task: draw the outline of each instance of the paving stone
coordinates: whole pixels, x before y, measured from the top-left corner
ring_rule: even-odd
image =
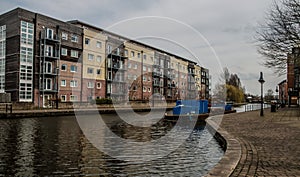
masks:
[[[229,114],[224,116],[220,128],[226,131],[236,139],[237,139],[241,147],[241,156],[234,170],[229,174],[224,176],[300,176],[300,108],[283,108],[274,113],[267,109],[264,112],[264,117],[260,117],[260,111],[255,111],[243,113]]]

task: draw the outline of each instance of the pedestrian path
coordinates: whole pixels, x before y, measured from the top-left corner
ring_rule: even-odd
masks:
[[[241,149],[240,158],[235,168],[227,175],[230,176],[300,176],[300,108],[283,108],[274,113],[267,109],[265,111],[264,117],[259,117],[259,111],[255,111],[243,113],[224,115],[222,122],[220,127],[231,135],[240,143]]]

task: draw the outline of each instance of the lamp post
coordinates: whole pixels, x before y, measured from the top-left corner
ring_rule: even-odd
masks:
[[[279,93],[278,87],[277,85],[275,90],[276,94],[276,108],[278,109],[279,95],[278,91]]]
[[[263,85],[265,81],[263,78],[263,74],[264,73],[260,72],[260,76],[259,80],[258,80],[261,85],[261,107],[260,116],[264,116],[263,107]]]

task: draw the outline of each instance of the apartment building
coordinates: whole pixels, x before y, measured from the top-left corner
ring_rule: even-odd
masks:
[[[6,92],[11,93],[13,102],[20,102],[31,103],[36,106],[43,107],[57,107],[60,102],[87,102],[100,98],[111,98],[115,100],[148,100],[154,95],[163,96],[166,100],[187,99],[193,99],[197,98],[208,99],[209,95],[209,70],[199,66],[194,62],[157,48],[127,38],[77,20],[65,22],[40,14],[18,8],[0,15],[0,92]]]
[[[126,42],[125,41],[125,46],[126,56],[128,56],[127,71],[127,76],[128,92],[129,100],[149,100],[151,97],[153,92],[152,75],[152,70],[154,54],[154,51],[146,46],[130,40]]]
[[[88,102],[95,99],[106,98],[106,80],[105,76],[106,70],[106,65],[105,61],[106,55],[105,53],[107,37],[103,34],[103,30],[88,24],[76,20],[67,22],[83,28],[83,43],[82,66],[82,99],[81,97],[82,102]]]
[[[5,77],[2,71],[1,81],[2,91],[11,93],[13,102],[23,102],[34,103],[34,105],[47,107],[57,103],[61,95],[63,101],[78,100],[81,91],[80,86],[80,80],[81,76],[80,72],[81,68],[80,58],[82,50],[82,30],[77,27],[41,14],[35,13],[19,8],[17,8],[0,16],[0,26],[5,29],[6,37],[4,41],[6,45],[5,55],[2,56],[1,68],[5,69]],[[65,80],[63,87],[60,83],[61,80]]]

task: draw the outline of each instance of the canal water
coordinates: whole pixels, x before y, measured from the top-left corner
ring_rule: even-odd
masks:
[[[191,134],[187,140],[174,151],[162,158],[144,162],[124,161],[116,159],[105,154],[93,146],[87,139],[82,132],[74,116],[67,117],[57,117],[39,118],[17,119],[4,119],[0,120],[0,176],[85,176],[200,176],[204,175],[217,164],[222,157],[224,153],[216,141],[208,131],[204,129],[204,125],[198,125]],[[117,134],[121,137],[139,139],[143,141],[153,138],[158,138],[162,136],[171,129],[173,125],[169,122],[159,122],[146,130],[143,128],[135,128],[115,119],[115,114],[101,116],[108,121],[105,123]],[[209,138],[210,140],[207,144],[203,146],[198,145]]]

